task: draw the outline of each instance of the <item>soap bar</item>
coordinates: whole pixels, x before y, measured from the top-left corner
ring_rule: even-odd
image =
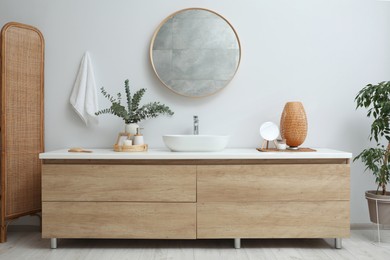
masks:
[[[124,140],[123,145],[126,146],[132,146],[132,140]]]

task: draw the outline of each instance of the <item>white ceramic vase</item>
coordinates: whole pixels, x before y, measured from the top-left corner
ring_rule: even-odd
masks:
[[[137,128],[139,128],[139,125],[135,123],[131,123],[129,124],[125,124],[125,132],[130,134],[135,135],[137,132]]]

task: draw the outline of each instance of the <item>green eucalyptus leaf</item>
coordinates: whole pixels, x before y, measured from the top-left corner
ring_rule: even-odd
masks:
[[[106,91],[104,87],[101,88],[101,92],[103,96],[107,98],[111,103],[110,108],[103,109],[96,112],[95,115],[112,114],[121,118],[124,120],[126,124],[131,123],[137,123],[145,119],[158,117],[160,115],[167,115],[171,116],[175,113],[171,111],[169,107],[159,102],[152,102],[145,105],[141,107],[139,107],[140,102],[146,90],[143,88],[135,92],[135,93],[132,97],[131,93],[128,78],[125,82],[125,88],[126,100],[127,102],[126,107],[121,105],[121,101],[122,97],[121,93],[117,93],[117,98],[116,99]]]

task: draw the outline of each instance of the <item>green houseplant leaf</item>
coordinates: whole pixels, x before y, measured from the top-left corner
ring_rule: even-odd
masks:
[[[125,121],[126,124],[133,123],[137,123],[141,121],[149,118],[153,118],[157,117],[161,115],[167,115],[171,116],[175,113],[169,109],[169,107],[159,102],[152,102],[144,105],[140,107],[140,102],[142,98],[146,91],[146,89],[142,88],[135,92],[135,93],[132,97],[131,93],[128,78],[125,82],[126,106],[121,105],[121,93],[118,93],[116,99],[106,91],[104,87],[101,88],[101,92],[105,98],[107,98],[111,103],[110,108],[100,110],[95,113],[97,115],[108,114],[112,114],[121,118]]]
[[[390,175],[389,159],[390,151],[390,81],[384,81],[386,82],[381,82],[376,85],[369,84],[361,90],[360,90],[355,98],[356,105],[356,109],[363,107],[367,109],[367,117],[373,118],[371,126],[369,138],[370,140],[374,139],[376,143],[376,147],[374,148],[364,149],[359,155],[354,158],[354,161],[360,159],[366,166],[366,171],[371,171],[375,178],[378,185],[377,194],[381,188],[381,194],[386,195],[386,185],[388,184]],[[381,144],[384,140],[387,144],[385,145]]]

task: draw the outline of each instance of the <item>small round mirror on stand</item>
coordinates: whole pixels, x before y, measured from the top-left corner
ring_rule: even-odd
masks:
[[[271,141],[273,141],[275,145],[276,148],[277,146],[277,145],[275,141],[276,139],[279,135],[279,129],[277,125],[275,123],[271,122],[266,122],[261,125],[259,130],[260,136],[264,139],[262,144],[261,149],[265,148],[264,147],[264,145],[266,145],[266,149],[268,149],[269,143]]]
[[[153,36],[150,48],[150,57],[153,68],[156,74],[162,83],[171,90],[180,95],[191,97],[202,97],[212,95],[225,87],[233,78],[238,68],[241,56],[240,43],[236,32],[229,22],[222,16],[210,10],[199,8],[191,8],[178,11],[166,18],[159,26]]]

